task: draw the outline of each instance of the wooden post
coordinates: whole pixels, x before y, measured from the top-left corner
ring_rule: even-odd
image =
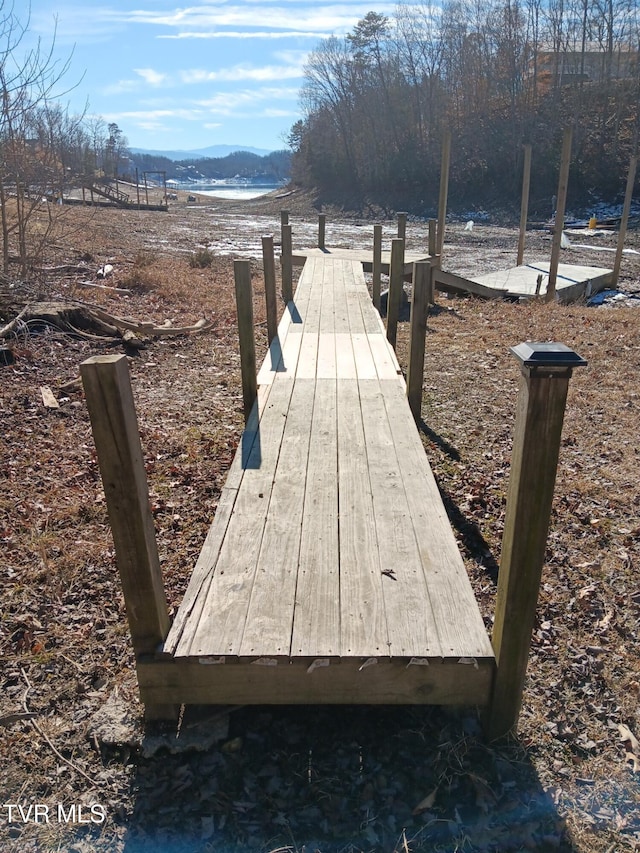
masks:
[[[441,162],[440,187],[439,194],[438,217],[438,221],[436,245],[436,254],[441,255],[443,251],[447,204],[449,172],[451,144],[451,131],[446,131],[443,136],[443,142]]]
[[[248,420],[257,395],[257,382],[254,332],[250,261],[246,260],[234,260],[234,274],[240,348],[243,400],[245,424]]]
[[[407,398],[414,418],[418,424],[421,417],[422,391],[424,374],[425,340],[427,324],[428,308],[432,300],[431,295],[433,284],[431,272],[432,268],[431,262],[414,262],[413,269],[413,280],[410,322],[410,340],[407,379]]]
[[[521,207],[520,228],[517,255],[517,267],[523,264],[525,241],[526,230],[528,215],[528,210],[530,183],[531,161],[532,148],[530,144],[524,145],[524,154],[523,177]]]
[[[267,332],[269,346],[277,334],[277,327],[278,323],[277,314],[276,279],[273,236],[262,236],[262,242],[263,264],[267,320]]]
[[[326,214],[319,214],[318,219],[318,248],[323,249],[325,248],[325,241],[326,219]]]
[[[617,287],[624,245],[634,186],[637,164],[637,156],[634,155],[631,159],[628,175],[624,202],[615,258],[614,264],[612,286]]]
[[[404,271],[404,240],[394,238],[391,242],[391,252],[389,276],[389,286],[387,306],[387,338],[395,350],[397,335],[397,327],[402,296]]]
[[[125,355],[93,356],[82,363],[80,370],[95,443],[115,550],[117,566],[122,585],[133,646],[136,656],[153,655],[167,636],[170,625],[149,501],[149,495],[127,360]]]
[[[523,343],[511,350],[521,364],[521,376],[514,437],[492,642],[497,665],[490,708],[485,721],[488,736],[492,739],[505,735],[515,727],[519,714],[544,559],[568,386],[573,367],[586,365],[585,361],[565,345],[554,343]]]
[[[405,242],[405,248],[406,246],[406,236],[407,216],[407,212],[399,212],[397,215],[397,237]]]
[[[546,301],[550,302],[555,299],[557,275],[565,212],[571,154],[572,134],[572,128],[568,127],[564,130],[561,160],[554,231],[552,243],[552,250],[546,296]]]
[[[428,221],[428,253],[431,258],[435,257],[437,250],[436,231],[437,225],[436,220],[432,219]]]
[[[285,303],[292,301],[293,297],[292,264],[292,226],[288,224],[282,226],[281,230],[282,234],[281,257],[282,295]]]
[[[281,227],[282,227],[289,224],[289,211],[287,210],[281,210],[280,213]]]
[[[372,297],[375,308],[379,311],[380,307],[381,277],[381,262],[382,240],[382,225],[374,225],[373,246],[372,279]]]

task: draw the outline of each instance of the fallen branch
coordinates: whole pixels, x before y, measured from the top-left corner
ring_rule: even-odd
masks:
[[[207,331],[213,328],[213,322],[202,319],[192,326],[175,327],[168,323],[159,327],[150,322],[142,322],[114,316],[100,308],[83,303],[49,302],[37,302],[24,307],[13,320],[0,330],[0,339],[8,337],[20,324],[41,323],[49,325],[63,332],[94,340],[120,340],[128,332],[140,337],[177,336]],[[130,333],[127,338],[132,341]]]
[[[15,318],[3,327],[0,331],[0,339],[4,339],[10,335],[14,330],[23,320],[23,319],[27,313],[28,309],[24,308]]]

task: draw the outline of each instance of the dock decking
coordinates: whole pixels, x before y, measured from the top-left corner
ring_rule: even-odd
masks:
[[[216,516],[186,594],[158,660],[138,667],[143,701],[173,702],[167,682],[174,681],[181,702],[451,702],[487,704],[496,660],[406,398],[403,378],[379,316],[371,304],[360,262],[310,258],[258,377],[260,391],[222,494]]]
[[[415,267],[407,392],[391,343],[396,331],[388,314],[386,331],[368,296],[361,259],[328,257],[326,252],[307,258],[294,299],[283,253],[282,286],[289,299],[276,333],[272,239],[263,237],[268,325],[272,343],[256,381],[250,262],[234,262],[246,427],[223,489],[213,521],[184,598],[171,625],[162,579],[126,356],[93,356],[80,366],[94,436],[136,660],[138,682],[147,717],[175,718],[182,704],[398,703],[473,704],[487,708],[484,725],[490,738],[504,735],[517,724],[541,577],[567,391],[573,368],[587,363],[563,343],[522,344],[511,349],[522,367],[493,631],[490,643],[411,412],[419,418],[428,294],[441,273],[434,259]],[[393,262],[388,307],[399,303],[399,269]]]
[[[303,266],[309,258],[323,258],[327,260],[349,260],[359,262],[365,272],[371,272],[373,268],[373,251],[365,249],[331,248],[321,248],[301,249],[294,252],[292,256],[292,263],[297,266]],[[431,257],[425,252],[405,252],[404,257],[404,275],[411,275],[413,264],[417,262],[428,261]],[[386,250],[381,252],[381,272],[385,275],[389,274],[391,252]]]

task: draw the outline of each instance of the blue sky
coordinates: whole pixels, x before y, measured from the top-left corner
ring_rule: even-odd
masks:
[[[72,0],[32,0],[28,39],[39,36],[46,47],[55,35],[55,55],[61,58],[71,56],[69,70],[64,79],[67,84],[80,83],[62,99],[73,112],[81,111],[88,101],[88,112],[118,124],[132,147],[161,150],[174,149],[189,150],[216,144],[230,144],[270,149],[284,148],[283,136],[301,115],[298,100],[306,56],[325,36],[346,34],[369,10],[392,15],[395,2],[302,2],[298,0],[244,0],[234,3],[218,0],[179,6],[167,0],[114,0],[103,2]],[[27,14],[18,13],[24,23]]]

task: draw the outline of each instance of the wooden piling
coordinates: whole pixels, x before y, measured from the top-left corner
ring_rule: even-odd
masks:
[[[280,213],[281,228],[284,226],[289,224],[289,211],[287,210],[281,210]]]
[[[170,624],[149,500],[149,494],[127,359],[125,355],[105,355],[90,357],[79,366],[95,443],[115,549],[116,561],[122,585],[131,637],[136,656],[153,655],[168,633]]]
[[[263,264],[265,291],[268,343],[270,344],[276,336],[278,323],[277,310],[276,282],[274,248],[273,236],[267,235],[262,237],[262,244]]]
[[[372,295],[373,303],[377,310],[380,310],[381,274],[382,231],[382,225],[374,225],[373,244],[372,279]]]
[[[532,146],[528,143],[524,148],[523,180],[522,187],[521,208],[520,227],[517,254],[517,267],[523,264],[528,211],[530,184],[531,160]]]
[[[391,249],[388,298],[387,305],[387,338],[395,350],[397,335],[397,327],[402,297],[404,272],[404,241],[397,238],[391,241]]]
[[[612,286],[617,288],[625,239],[633,193],[638,158],[635,154],[631,159],[627,180],[625,196],[621,221],[617,244],[613,273]]]
[[[292,275],[293,271],[292,256],[292,226],[288,224],[282,226],[281,231],[282,236],[281,255],[282,296],[285,303],[292,301],[293,297],[293,286]]]
[[[430,219],[428,222],[428,253],[431,258],[436,257],[437,247],[437,241],[436,237],[437,233],[437,224],[436,220]]]
[[[255,341],[254,336],[252,295],[250,261],[246,260],[234,260],[234,272],[241,364],[244,415],[246,424],[257,396],[257,383]]]
[[[487,734],[492,739],[505,735],[515,727],[519,715],[545,552],[568,386],[573,368],[587,363],[563,344],[519,344],[511,350],[522,365],[501,557],[492,644],[495,652],[497,668],[489,711],[485,719]]]
[[[568,127],[564,130],[561,158],[561,163],[557,196],[557,204],[554,231],[552,242],[552,250],[546,296],[546,301],[550,302],[555,300],[558,267],[565,213],[571,155],[572,135],[572,128]]]
[[[407,216],[407,212],[399,212],[397,215],[397,237],[405,242],[405,249],[406,247],[406,236]]]
[[[326,214],[319,214],[318,219],[318,248],[323,249],[325,248]]]
[[[440,183],[438,213],[438,220],[436,244],[436,254],[442,255],[443,250],[447,203],[450,160],[451,144],[451,131],[446,131],[443,136],[441,163]]]
[[[427,324],[428,309],[432,299],[433,281],[431,273],[432,269],[431,263],[423,261],[414,263],[412,279],[412,296],[410,322],[410,340],[407,379],[407,398],[414,418],[418,424],[421,417],[422,391],[424,376],[425,341]]]

